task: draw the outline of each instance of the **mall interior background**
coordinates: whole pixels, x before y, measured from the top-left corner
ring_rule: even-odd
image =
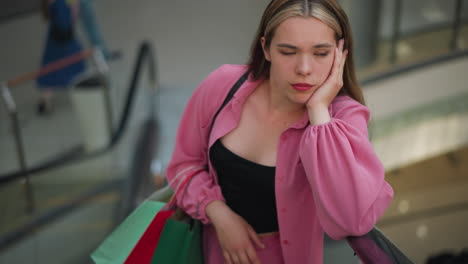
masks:
[[[245,64],[251,42],[267,0],[139,1],[111,0],[94,0],[99,23],[109,48],[120,52],[122,57],[108,62],[110,70],[105,74],[109,81],[113,135],[117,140],[100,148],[88,148],[79,109],[73,97],[81,91],[73,87],[57,95],[55,113],[46,117],[36,116],[36,104],[39,96],[33,80],[9,89],[17,107],[19,130],[23,143],[24,164],[20,162],[11,111],[2,103],[0,114],[0,263],[90,263],[89,255],[131,209],[157,189],[152,178],[163,173],[173,148],[176,129],[185,104],[191,93],[205,76],[221,64]],[[468,0],[341,0],[350,18],[355,36],[359,75],[372,116],[370,128],[372,142],[387,171],[387,179],[395,190],[395,199],[378,226],[406,253],[417,263],[424,263],[431,256],[450,251],[457,253],[468,246],[468,233],[465,229],[468,217],[468,90],[466,73],[468,68]],[[47,28],[38,10],[38,0],[0,2],[0,82],[6,82],[38,68]],[[344,241],[326,241],[325,263],[358,263]],[[142,43],[152,48],[156,69],[156,83],[151,83],[148,64],[144,61],[137,83],[131,82]],[[78,28],[80,39],[89,46],[82,30]],[[133,85],[135,96],[129,100],[129,90]],[[130,101],[130,106],[126,112],[125,105]],[[90,71],[94,69],[89,58]]]

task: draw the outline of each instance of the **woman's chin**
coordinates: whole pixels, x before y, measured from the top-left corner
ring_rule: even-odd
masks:
[[[296,98],[290,98],[291,103],[296,104],[294,105],[298,105],[305,106],[307,103],[309,98],[300,98],[294,97]]]
[[[298,93],[295,94],[291,94],[289,97],[290,101],[294,103],[295,104],[306,105],[309,100],[313,94],[313,92],[311,93],[302,93],[298,94]]]

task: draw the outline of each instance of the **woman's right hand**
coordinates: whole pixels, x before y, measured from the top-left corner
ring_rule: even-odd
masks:
[[[240,216],[231,210],[226,204],[221,201],[213,201],[206,207],[206,211],[215,228],[225,261],[228,264],[260,264],[254,245],[260,248],[265,248],[259,236],[249,224]]]

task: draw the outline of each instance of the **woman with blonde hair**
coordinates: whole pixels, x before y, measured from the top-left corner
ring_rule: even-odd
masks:
[[[352,38],[347,16],[335,0],[272,0],[265,10],[256,36],[254,40],[248,65],[225,65],[212,72],[198,87],[187,104],[177,135],[175,148],[166,176],[174,189],[194,170],[206,169],[194,176],[186,189],[177,197],[179,206],[191,216],[204,224],[203,243],[205,264],[267,263],[322,263],[324,232],[334,239],[366,234],[383,214],[393,197],[393,190],[384,179],[384,169],[368,139],[369,110],[365,107],[362,92],[356,80],[353,63]],[[221,108],[227,95],[236,83],[241,84],[230,100]]]

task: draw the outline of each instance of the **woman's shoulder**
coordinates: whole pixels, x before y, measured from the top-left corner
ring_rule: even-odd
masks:
[[[247,69],[247,65],[239,65],[225,64],[212,71],[199,85],[192,95],[191,99],[199,108],[200,113],[206,113],[208,117],[211,117],[211,113],[215,112],[220,106],[226,97],[230,89],[234,84],[243,74]]]
[[[198,88],[202,93],[211,95],[209,97],[226,94],[230,88],[242,75],[247,69],[247,65],[224,64],[212,71],[200,84]]]
[[[214,71],[219,71],[225,74],[232,75],[232,74],[235,75],[245,73],[245,72],[248,68],[248,66],[244,64],[223,64]]]
[[[207,77],[204,81],[205,83],[206,81],[217,84],[227,82],[229,82],[233,80],[237,80],[247,69],[247,65],[246,65],[224,64],[212,71]]]

